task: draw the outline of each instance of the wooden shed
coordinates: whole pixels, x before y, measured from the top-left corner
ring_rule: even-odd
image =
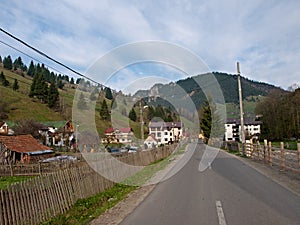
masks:
[[[0,135],[0,163],[5,164],[13,164],[18,162],[25,163],[31,163],[38,162],[39,160],[47,158],[53,156],[54,152],[50,147],[40,144],[33,136],[29,135]]]

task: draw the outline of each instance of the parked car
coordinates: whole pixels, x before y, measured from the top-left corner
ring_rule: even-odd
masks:
[[[113,155],[117,155],[118,156],[122,154],[120,150],[116,148],[111,147],[107,147],[107,151]]]
[[[42,160],[40,162],[44,163],[51,162],[76,162],[77,160],[77,158],[73,156],[64,155],[60,155],[60,156],[53,157]]]
[[[125,147],[123,147],[119,150],[123,153],[127,153],[129,150],[129,148]]]

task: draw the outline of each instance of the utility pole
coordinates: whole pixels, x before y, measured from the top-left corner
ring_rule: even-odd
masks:
[[[245,138],[244,121],[244,113],[243,109],[242,92],[241,82],[240,73],[240,69],[239,62],[237,62],[237,67],[238,79],[238,83],[239,99],[240,115],[241,132],[242,151],[242,154],[244,157],[245,153],[245,147],[244,149]]]
[[[143,113],[142,98],[140,101],[140,115],[141,119],[140,117],[141,127],[141,133],[142,145],[142,149],[144,149],[143,145],[144,147],[144,124],[143,117]]]

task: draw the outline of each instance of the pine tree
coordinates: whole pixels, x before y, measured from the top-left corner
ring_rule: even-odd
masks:
[[[1,72],[0,76],[0,80],[1,84],[5,87],[9,86],[9,82],[6,78],[3,72]]]
[[[48,99],[48,85],[45,80],[43,75],[35,73],[32,84],[31,85],[29,96],[32,97],[36,97],[42,101],[42,102],[47,103]]]
[[[3,82],[1,81],[5,79],[5,77],[3,71],[1,71],[0,76],[0,82]]]
[[[17,91],[19,88],[18,81],[19,80],[15,79],[13,85],[13,87],[12,87],[14,91]]]
[[[13,64],[14,70],[21,69],[23,70],[24,68],[24,64],[20,56],[16,59],[15,60]]]
[[[9,70],[12,70],[13,66],[12,60],[10,55],[9,55],[3,59],[3,67]]]
[[[55,108],[56,107],[59,100],[59,93],[57,87],[56,87],[55,83],[51,83],[48,91],[48,107],[53,108]]]
[[[104,120],[109,121],[110,119],[110,115],[107,104],[105,99],[104,99],[101,105],[100,114],[101,119]]]
[[[74,84],[74,78],[72,77],[70,81],[70,84]]]
[[[28,69],[27,74],[28,75],[32,77],[34,76],[35,72],[35,67],[33,61],[31,61]]]
[[[57,82],[57,86],[59,89],[63,89],[64,85],[62,81],[62,79],[58,79]]]
[[[105,98],[111,100],[113,99],[113,96],[110,88],[108,87],[106,88],[105,89]]]
[[[200,126],[201,130],[206,138],[209,138],[211,133],[212,121],[212,114],[210,106],[208,101],[206,101],[201,109],[200,116],[201,114],[201,119]]]
[[[137,118],[136,112],[135,112],[134,108],[132,108],[129,113],[129,119],[136,122]]]
[[[30,88],[29,97],[34,97],[35,95],[35,89],[38,77],[38,74],[34,73],[33,80]]]

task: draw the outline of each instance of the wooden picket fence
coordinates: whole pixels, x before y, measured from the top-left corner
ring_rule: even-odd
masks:
[[[0,191],[0,224],[8,225],[15,224],[19,225],[24,224],[38,224],[66,211],[79,199],[86,198],[101,192],[112,187],[115,183],[110,180],[105,178],[96,172],[87,164],[78,164],[79,166],[57,171],[57,172],[40,175],[29,180],[11,185],[6,189]],[[135,165],[147,165],[155,161],[169,156],[175,148],[175,146],[168,146],[148,151],[144,151],[132,154],[128,154],[122,157],[118,157],[118,160]],[[114,168],[106,168],[111,171],[114,172]]]
[[[255,143],[248,143],[244,144],[244,147],[246,155],[247,156],[258,161],[261,161],[272,166],[278,166],[283,171],[288,170],[296,172],[300,174],[300,143],[297,144],[297,149],[299,150],[289,150],[284,148],[284,144],[282,141],[280,144],[280,148],[275,148],[277,147],[272,146],[272,142],[269,142],[265,139],[262,145],[259,142]]]

